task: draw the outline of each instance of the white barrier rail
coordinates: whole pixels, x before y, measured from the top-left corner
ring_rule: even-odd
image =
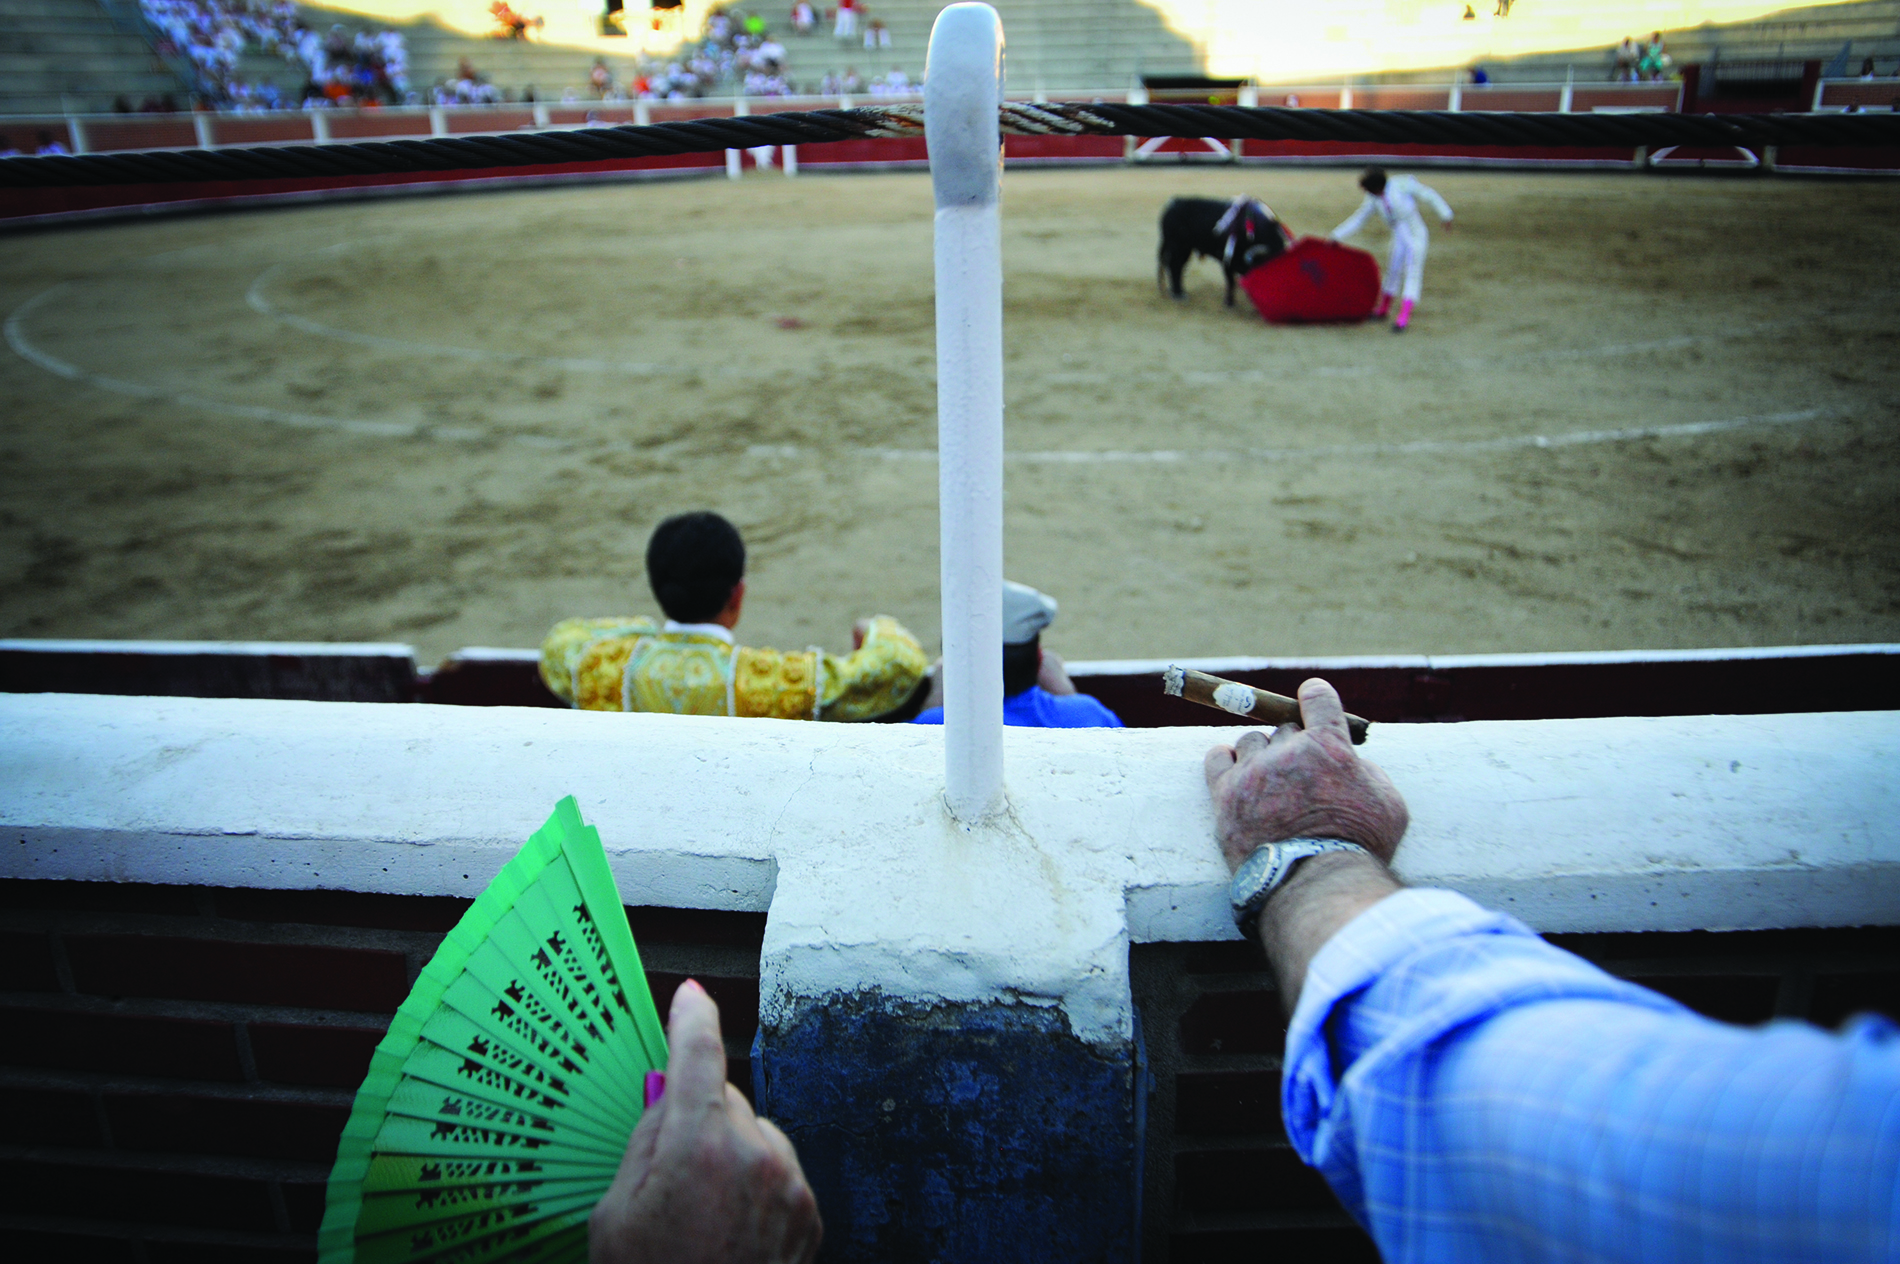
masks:
[[[75,153],[227,147],[243,145],[319,144],[446,135],[479,135],[672,121],[686,119],[922,101],[921,94],[886,96],[707,97],[688,101],[636,100],[570,100],[466,105],[429,105],[265,111],[200,111],[165,114],[76,113],[0,116],[0,130],[66,129],[66,145]],[[1372,108],[1584,112],[1621,109],[1680,110],[1680,84],[1575,83],[1358,85],[1339,82],[1250,86],[1230,93],[1238,104],[1326,109]],[[1008,100],[1046,102],[1204,100],[1207,96],[1133,88],[1082,91],[1006,93]],[[1858,80],[1822,84],[1859,84]]]

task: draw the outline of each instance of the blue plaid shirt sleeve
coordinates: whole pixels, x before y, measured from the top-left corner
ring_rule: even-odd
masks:
[[[1375,1239],[1387,1264],[1409,1261],[1867,1261],[1900,1259],[1900,1032],[1884,1019],[1863,1016],[1835,1035],[1795,1021],[1747,1029],[1716,1023],[1548,944],[1520,923],[1445,890],[1413,889],[1391,895],[1344,926],[1313,960],[1288,1032],[1282,1106],[1289,1139]]]

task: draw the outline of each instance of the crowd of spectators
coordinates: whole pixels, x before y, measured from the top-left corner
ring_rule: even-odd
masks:
[[[814,91],[821,95],[902,95],[916,90],[907,73],[897,67],[867,84],[853,68],[828,72],[820,83],[795,83],[788,74],[786,45],[775,36],[763,14],[722,6],[708,14],[703,35],[671,60],[646,64],[623,86],[598,62],[590,86],[595,97],[604,100],[635,98],[674,100],[734,94],[756,97],[784,96]],[[866,13],[862,3],[844,3],[823,13],[806,0],[800,0],[790,8],[790,34],[796,38],[817,33],[822,19],[836,21],[839,40],[862,40],[864,48],[873,52],[891,48],[890,30],[880,20],[860,23]]]
[[[144,15],[159,34],[159,53],[187,58],[196,72],[204,98],[218,108],[253,110],[341,105],[397,104],[408,100],[407,53],[400,31],[346,30],[339,23],[323,36],[302,21],[292,0],[140,0]],[[282,58],[303,82],[296,93],[282,92],[273,81],[254,82],[240,74],[240,59],[248,47]]]
[[[503,91],[475,68],[469,57],[461,57],[454,75],[429,89],[429,103],[436,105],[500,104],[505,98]],[[531,87],[527,99],[533,100]]]
[[[348,32],[336,24],[325,38],[306,28],[300,29],[294,55],[310,73],[304,95],[304,104],[400,104],[410,99],[406,49],[402,33],[393,30]]]
[[[459,105],[499,103],[513,98],[462,58],[455,74],[432,86],[411,90],[404,36],[396,30],[347,30],[339,23],[323,34],[303,22],[292,0],[140,0],[146,16],[158,33],[161,53],[187,58],[197,72],[203,104],[238,111],[407,104]],[[851,66],[800,86],[789,78],[787,49],[758,11],[719,6],[708,14],[702,35],[665,61],[642,59],[624,80],[603,58],[595,61],[585,90],[597,101],[678,100],[715,96],[777,97],[812,91],[824,96],[907,96],[919,88],[899,65],[867,82]],[[873,53],[891,48],[890,30],[880,21],[867,20],[862,0],[840,0],[839,7],[820,10],[807,0],[790,7],[790,35],[806,36],[835,20],[840,40],[858,41]],[[275,55],[287,63],[302,87],[286,91],[266,76],[246,77],[239,63],[248,49]],[[503,38],[522,38],[540,20],[523,18],[504,0],[491,5]],[[124,100],[118,109],[168,111],[176,104],[150,101],[140,108]],[[536,100],[533,87],[521,99]]]
[[[796,90],[786,75],[787,48],[770,31],[763,15],[719,7],[708,15],[703,38],[696,44],[682,51],[682,56],[641,76],[645,89],[635,93],[657,99],[680,99],[737,92],[756,97],[792,95]]]

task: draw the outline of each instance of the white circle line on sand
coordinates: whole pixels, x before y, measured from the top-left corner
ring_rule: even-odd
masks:
[[[554,357],[401,339],[340,328],[285,310],[270,299],[267,288],[291,260],[270,265],[253,280],[246,293],[247,306],[259,314],[307,334],[371,349],[490,363],[531,364],[580,372],[637,376],[691,375],[755,377],[760,375],[729,364],[710,369],[583,357]],[[1514,355],[1438,358],[1423,369],[1463,372],[1529,366],[1552,360],[1585,360],[1684,349],[1719,341],[1745,338],[1811,322],[1788,319],[1733,327],[1711,333],[1674,335],[1663,338],[1580,347],[1537,349]],[[1149,369],[1120,374],[1115,380],[1127,382],[1175,381],[1204,385],[1280,382],[1303,372],[1323,379],[1407,375],[1389,365],[1364,363],[1273,369]],[[1100,373],[1058,371],[1038,376],[1037,382],[1049,385],[1088,385],[1102,382]],[[355,242],[339,242],[314,252],[315,256],[341,254]],[[809,370],[793,368],[773,370],[771,376],[809,375]]]
[[[71,288],[72,282],[64,282],[40,292],[16,307],[0,328],[9,347],[28,362],[58,377],[108,392],[204,412],[303,429],[322,430],[390,438],[420,437],[456,441],[479,441],[495,437],[487,432],[467,427],[432,427],[409,423],[331,417],[213,399],[190,392],[176,392],[87,370],[56,356],[34,343],[27,333],[26,317]],[[535,448],[566,448],[566,443],[543,436],[529,434],[509,436],[513,441]]]
[[[1276,383],[1304,373],[1321,378],[1402,377],[1421,371],[1489,371],[1532,366],[1547,361],[1586,360],[1685,349],[1709,343],[1750,337],[1809,322],[1790,319],[1735,327],[1711,333],[1674,335],[1665,338],[1581,347],[1532,350],[1515,355],[1448,357],[1434,360],[1416,370],[1396,369],[1384,362],[1269,369],[1150,369],[1117,374],[1112,380],[1120,382],[1175,381],[1198,385]],[[1105,380],[1100,373],[1057,372],[1038,379],[1050,385],[1100,385]]]
[[[1300,447],[1193,450],[1034,450],[1005,452],[1004,460],[1026,464],[1171,464],[1234,461],[1277,461],[1347,457],[1373,457],[1558,448],[1583,445],[1702,436],[1749,428],[1793,425],[1830,416],[1832,409],[1810,409],[1697,422],[1467,440],[1425,440],[1405,442],[1323,445]],[[872,448],[862,454],[891,461],[935,461],[937,453],[930,449]],[[796,445],[754,445],[745,450],[748,457],[777,459],[796,458],[804,452]]]
[[[1170,464],[1194,461],[1247,460],[1268,461],[1534,449],[1704,435],[1753,427],[1797,424],[1830,415],[1830,410],[1818,408],[1709,421],[1471,440],[1425,440],[1397,443],[1350,444],[1228,450],[1006,451],[1006,461],[1029,464]],[[211,399],[190,392],[175,392],[86,370],[47,352],[27,336],[25,319],[73,285],[65,281],[38,293],[15,308],[0,328],[10,348],[27,361],[56,376],[114,393],[197,410],[304,429],[323,429],[382,437],[419,437],[476,442],[493,437],[486,432],[467,427],[427,427],[415,424],[329,417]],[[889,460],[936,460],[934,449],[869,448],[862,454]],[[752,445],[745,450],[748,457],[795,458],[803,452],[797,445]],[[572,445],[546,435],[522,434],[509,436],[514,443],[542,450],[562,450]],[[267,269],[254,286],[263,282],[274,269]],[[489,359],[488,354],[469,352],[470,357]]]
[[[259,274],[246,291],[246,303],[253,311],[303,333],[371,349],[483,363],[529,364],[580,372],[646,377],[710,372],[720,375],[732,375],[726,368],[710,371],[649,363],[604,360],[595,358],[553,357],[393,338],[335,327],[285,310],[270,300],[267,291],[270,283],[289,262],[276,263]],[[349,243],[342,243],[318,253],[336,252]]]

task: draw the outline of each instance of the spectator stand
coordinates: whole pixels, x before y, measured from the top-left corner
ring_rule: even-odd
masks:
[[[400,31],[333,23],[326,34],[311,29],[292,0],[139,0],[142,14],[154,34],[154,47],[161,56],[183,56],[192,68],[202,105],[241,112],[344,104],[397,105],[409,99],[406,47]],[[278,88],[271,70],[289,67],[298,81],[288,93]]]

